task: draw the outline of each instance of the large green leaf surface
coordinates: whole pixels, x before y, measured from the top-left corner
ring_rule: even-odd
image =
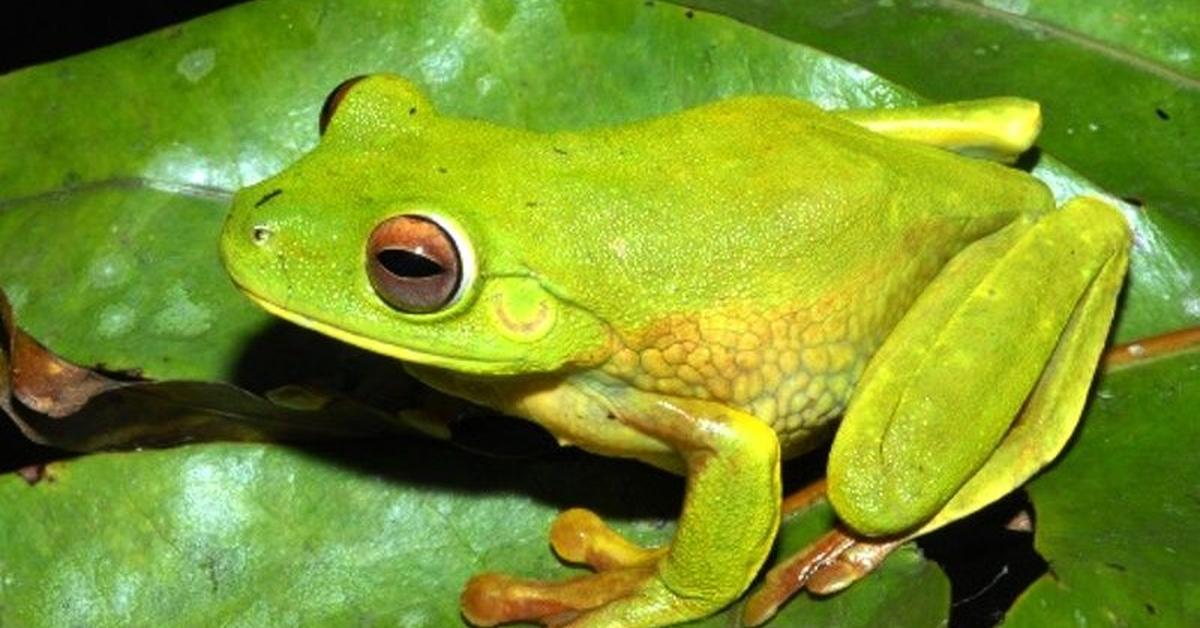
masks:
[[[1034,627],[1051,625],[1192,626],[1200,624],[1200,581],[1192,557],[1200,555],[1200,540],[1195,523],[1200,520],[1200,466],[1194,463],[1200,447],[1200,351],[1187,354],[1109,373],[1100,383],[1076,447],[1028,488],[1036,507],[1037,550],[1049,561],[1050,573],[1040,579],[1018,601],[1005,624]]]
[[[47,467],[34,485],[13,473],[0,479],[0,530],[4,531],[0,562],[0,624],[17,626],[218,625],[359,625],[442,626],[459,624],[458,592],[469,575],[483,569],[504,569],[531,576],[566,576],[572,573],[551,559],[545,534],[558,509],[584,503],[622,522],[621,530],[643,543],[669,539],[682,482],[635,464],[566,453],[538,461],[498,462],[441,445],[410,441],[363,448],[353,454],[296,450],[270,445],[215,444],[136,453],[100,454]],[[908,548],[891,557],[880,571],[844,595],[824,601],[801,597],[784,609],[779,625],[872,626],[886,616],[897,626],[926,627],[944,621],[949,598],[948,583],[935,566]],[[822,506],[791,522],[783,532],[786,547],[799,547],[829,525],[831,512]],[[736,609],[696,625],[726,626]]]
[[[660,3],[591,1],[335,2],[267,1],[250,4],[74,59],[0,78],[0,283],[13,299],[21,323],[36,337],[73,360],[165,378],[236,379],[246,370],[248,347],[270,345],[272,322],[236,296],[216,261],[215,242],[230,192],[281,169],[315,142],[317,109],[329,89],[348,76],[375,71],[402,73],[422,84],[442,111],[546,129],[620,122],[743,92],[788,93],[833,107],[905,105],[916,98],[854,65],[716,16]],[[268,445],[207,445],[160,451],[90,456],[51,467],[36,485],[12,474],[0,480],[0,625],[163,623],[444,625],[458,621],[456,595],[467,575],[484,567],[531,575],[565,573],[547,552],[544,531],[557,508],[583,504],[626,520],[625,529],[642,541],[667,538],[680,494],[676,482],[637,467],[568,454],[527,463],[480,460],[440,446],[409,442],[354,453],[304,452]],[[1157,191],[1144,197],[1183,208],[1174,214],[1125,207],[1137,231],[1133,275],[1123,308],[1123,338],[1171,329],[1200,320],[1199,239],[1184,189],[1163,172],[1180,168],[1179,145],[1159,143],[1136,157]],[[935,566],[906,549],[868,580],[825,603],[802,598],[787,606],[778,625],[935,625],[945,620],[948,584]],[[1035,493],[1039,526],[1089,530],[1097,510],[1054,511],[1086,477],[1111,474],[1112,456],[1100,455],[1120,434],[1088,429],[1061,466],[1081,465],[1060,490]],[[1165,374],[1137,364],[1111,379],[1100,407],[1117,422],[1138,419],[1138,403],[1162,394]],[[1061,198],[1095,189],[1063,166],[1044,159],[1036,169]],[[1057,609],[1096,608],[1095,590],[1064,567],[1059,584],[1086,592],[1043,604]],[[829,518],[820,508],[786,527],[782,545],[796,548]],[[1189,586],[1187,574],[1138,570],[1146,587]],[[707,4],[750,18],[779,4],[715,2]],[[983,73],[955,57],[927,66],[925,73]],[[1125,121],[1149,141],[1164,123],[1156,116]],[[1151,529],[1170,513],[1153,511],[1123,528],[1133,534]],[[1161,467],[1120,466],[1130,482],[1150,482]],[[1039,547],[1054,563],[1063,551],[1094,558],[1093,548],[1062,550],[1040,536]],[[1145,447],[1168,447],[1164,428],[1136,442]],[[762,24],[794,38],[800,21]],[[895,31],[920,41],[922,20]],[[848,23],[856,14],[826,11],[830,24]],[[1168,376],[1183,374],[1175,361],[1160,363]],[[847,55],[834,43],[796,37]],[[1162,597],[1160,612],[1171,614],[1173,597]],[[1194,397],[1195,377],[1177,383]],[[915,80],[926,96],[948,97]],[[1073,77],[1083,70],[1067,64],[1059,71]],[[1030,613],[1036,587],[1018,612]],[[1134,493],[1128,511],[1146,507]],[[853,47],[879,46],[864,36]]]
[[[1145,71],[1185,82],[1186,78],[1200,77],[1200,22],[1197,18],[1195,3],[1187,1],[1170,1],[1130,0],[1080,3],[1073,0],[971,0],[983,13],[989,9],[1011,15],[1010,19],[1021,18],[1065,30],[1081,37],[1081,45],[1103,45],[1102,53],[1116,57],[1125,56],[1126,63],[1142,66]]]
[[[279,169],[315,141],[316,112],[327,90],[348,75],[389,69],[422,81],[442,110],[542,128],[618,122],[748,91],[796,93],[835,107],[909,103],[913,98],[853,66],[725,20],[661,5],[525,2],[515,11],[506,3],[256,3],[64,63],[10,75],[1,82],[0,118],[13,142],[0,153],[7,240],[0,264],[21,323],[53,349],[77,361],[161,377],[227,378],[242,368],[248,343],[261,344],[267,319],[241,302],[216,264],[213,247],[230,190]],[[4,478],[0,593],[5,623],[36,625],[223,621],[244,624],[310,622],[441,625],[457,620],[457,593],[468,574],[485,567],[532,575],[562,572],[546,551],[545,532],[552,513],[565,505],[603,503],[606,491],[655,484],[627,465],[612,470],[595,461],[514,467],[484,462],[423,443],[400,443],[385,453],[360,453],[352,461],[318,458],[272,446],[215,446],[89,457],[52,467],[33,487],[15,474]],[[948,584],[935,566],[906,549],[870,582],[826,603],[799,599],[785,611],[799,622],[839,616],[844,625],[868,625],[904,601],[910,626],[939,623],[947,612]],[[668,489],[614,501],[657,509],[672,517],[679,493]],[[47,107],[61,111],[59,124],[29,128],[19,122],[20,113]],[[43,263],[44,242],[65,234],[81,245],[64,248],[53,265]],[[635,536],[664,539],[670,528],[632,523]],[[560,496],[547,504],[533,499],[546,483]],[[478,480],[504,477],[501,487]]]
[[[0,484],[7,547],[16,540],[26,546],[18,553],[7,549],[0,560],[3,624],[33,626],[150,624],[199,625],[369,624],[436,626],[458,623],[457,590],[471,572],[485,566],[546,574],[558,571],[547,551],[544,533],[555,504],[572,503],[572,478],[598,479],[614,465],[594,460],[558,460],[548,464],[499,464],[446,447],[409,442],[342,460],[266,445],[213,445],[137,453],[99,455],[48,467],[42,480],[31,486],[11,475]],[[614,483],[603,487],[611,504],[623,499],[645,502],[663,489],[662,478],[621,469],[622,475],[640,480],[631,489]],[[630,529],[637,537],[661,537],[670,531],[647,523]]]

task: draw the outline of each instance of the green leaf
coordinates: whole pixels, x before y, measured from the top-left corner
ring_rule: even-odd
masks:
[[[388,70],[417,79],[443,111],[547,129],[629,121],[738,92],[790,93],[832,107],[914,103],[914,96],[853,65],[707,14],[655,3],[586,1],[334,2],[265,0],[67,61],[0,77],[0,279],[32,334],[76,362],[140,371],[158,378],[238,379],[251,347],[274,344],[269,320],[236,296],[215,260],[215,239],[230,191],[281,169],[315,142],[316,112],[328,90],[349,75]],[[33,487],[13,474],[0,479],[0,623],[18,625],[123,624],[133,617],[175,623],[221,619],[246,625],[274,621],[440,625],[457,620],[456,594],[467,574],[485,567],[534,575],[566,572],[546,552],[544,529],[558,507],[585,503],[607,514],[645,516],[671,518],[678,502],[678,484],[634,467],[568,455],[529,465],[474,459],[421,441],[355,455],[305,454],[269,445],[221,445],[87,457],[58,465]],[[1134,212],[1138,243],[1124,312],[1123,337],[1170,329],[1200,319],[1196,269],[1200,246],[1190,202],[1172,206],[1171,194],[1191,195],[1194,155],[1134,117],[1120,120],[1155,97],[1170,106],[1171,122],[1193,120],[1189,90],[1166,91],[1135,72],[1136,98],[1097,113],[1096,86],[1076,87],[1047,113],[1075,104],[1080,116],[1107,115],[1102,130],[1133,129],[1145,147],[1113,141],[1085,146],[1136,159],[1113,168],[1117,175],[1145,172],[1146,185],[1179,213]],[[934,566],[906,551],[892,558],[880,573],[829,601],[794,600],[780,625],[849,616],[848,626],[895,621],[924,626],[944,622],[946,582]],[[1019,78],[1038,48],[1010,28],[1015,61],[969,64],[961,51],[912,65],[912,84],[941,99],[930,83],[971,85],[994,73]],[[895,53],[890,35],[919,42],[926,23],[916,19],[910,27],[848,39],[846,46]],[[1069,62],[1031,64],[1053,69],[1059,82],[1109,68],[1056,43]],[[1095,188],[1050,160],[1037,169],[1061,198]],[[664,539],[670,528],[644,518],[625,527],[640,540]],[[852,13],[826,13],[828,39],[838,39],[834,25],[855,21]],[[1138,408],[1122,406],[1116,416],[1137,417]],[[1096,438],[1084,433],[1074,450],[1083,450]],[[742,4],[747,12],[771,8],[759,2]],[[933,19],[934,33],[954,30]],[[1106,87],[1127,76],[1114,70]]]
[[[1200,552],[1200,535],[1196,535],[1196,522],[1200,520],[1200,467],[1193,462],[1200,447],[1200,422],[1196,422],[1196,409],[1200,407],[1200,351],[1131,366],[1110,373],[1102,379],[1076,444],[1051,470],[1027,486],[1036,511],[1036,547],[1049,563],[1050,571],[1021,596],[1006,620],[1008,626],[1082,625],[1145,625],[1184,626],[1200,624],[1200,582],[1192,561]]]
[[[1133,56],[1125,59],[1127,63],[1143,66],[1146,72],[1169,76],[1174,72],[1193,78],[1200,76],[1200,22],[1196,21],[1195,5],[1185,1],[1166,1],[1128,0],[1082,3],[1069,0],[970,0],[982,15],[993,11],[1008,14],[996,18],[1015,20],[1022,18],[1042,25],[1066,29],[1070,35],[1081,37],[1080,46],[1097,46],[1097,53],[1119,57],[1123,54]]]
[[[566,452],[533,462],[504,462],[464,453],[444,445],[409,441],[362,449],[354,454],[297,450],[271,445],[212,444],[157,451],[95,455],[47,466],[33,485],[15,474],[0,477],[0,530],[6,531],[0,557],[0,624],[26,626],[162,624],[446,626],[459,623],[458,595],[468,576],[479,570],[506,570],[530,576],[559,577],[577,573],[558,564],[547,549],[546,531],[557,510],[583,503],[620,522],[618,528],[641,543],[664,542],[683,487],[680,480],[632,463]],[[909,549],[893,555],[878,573],[829,601],[798,599],[785,608],[778,625],[872,626],[882,617],[898,617],[900,626],[928,626],[944,621],[949,587],[939,570]],[[783,528],[784,539],[803,542],[830,522],[828,507],[814,509]],[[736,608],[699,625],[727,626]]]
[[[228,193],[182,187],[178,190],[156,189],[131,178],[40,192],[29,197],[0,199],[0,281],[18,313],[18,320],[41,341],[79,363],[163,378],[230,379],[248,343],[273,321],[254,309],[228,284],[214,246],[228,202]],[[0,147],[1,169],[17,171],[15,153]],[[14,113],[0,120],[17,120]]]
[[[793,93],[835,108],[910,103],[913,97],[850,65],[716,17],[660,5],[536,1],[511,10],[505,2],[256,3],[65,62],[0,78],[0,130],[11,139],[0,149],[1,269],[23,325],[51,348],[76,361],[160,377],[231,378],[242,365],[248,344],[261,342],[265,319],[234,295],[212,255],[228,192],[284,166],[315,141],[316,112],[327,90],[347,76],[386,69],[421,81],[444,111],[541,128],[559,128],[633,120],[742,92]],[[534,576],[566,573],[546,551],[545,527],[558,508],[581,503],[618,516],[634,503],[640,515],[672,516],[679,500],[678,481],[657,473],[575,454],[532,466],[485,461],[419,441],[339,460],[319,459],[278,447],[221,445],[87,457],[49,467],[33,487],[14,474],[0,480],[0,528],[7,532],[0,554],[0,619],[17,625],[112,624],[140,621],[259,623],[263,620],[434,625],[457,621],[457,593],[468,574],[486,567]],[[843,625],[867,625],[907,598],[911,626],[944,620],[948,585],[937,568],[907,549],[848,594],[825,601],[800,599],[786,609],[788,618],[844,616]],[[628,523],[624,529],[643,541],[666,539],[671,529],[658,520]],[[27,113],[51,107],[62,114],[55,125],[26,125]],[[53,266],[43,264],[46,243],[63,234],[81,245],[57,249]],[[549,505],[530,501],[550,493]]]
[[[197,625],[361,624],[438,626],[458,623],[457,594],[470,573],[484,566],[546,575],[563,572],[548,554],[544,532],[557,506],[570,502],[573,482],[594,481],[610,500],[653,501],[652,492],[669,493],[675,482],[652,473],[593,458],[574,457],[537,464],[505,464],[429,443],[409,442],[357,453],[353,458],[266,445],[208,445],[137,453],[96,455],[47,467],[41,480],[32,486],[12,474],[0,480],[0,529],[7,531],[0,561],[0,621],[7,625],[35,626],[152,624]],[[634,490],[603,481],[604,472],[639,478]],[[670,531],[646,522],[633,528],[638,537],[662,537]]]

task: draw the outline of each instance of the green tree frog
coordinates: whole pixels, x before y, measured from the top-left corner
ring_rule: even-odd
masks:
[[[744,96],[620,126],[547,133],[440,115],[425,95],[402,77],[378,75],[345,82],[325,103],[320,144],[287,170],[237,193],[220,245],[234,282],[256,302],[284,319],[406,362],[413,376],[437,389],[542,425],[562,442],[605,455],[631,457],[686,476],[686,497],[670,546],[643,549],[622,537],[585,509],[566,510],[551,527],[551,546],[565,560],[589,566],[593,573],[558,583],[491,573],[473,577],[461,596],[465,618],[481,626],[521,620],[577,626],[653,626],[685,621],[713,613],[743,595],[767,558],[781,518],[780,462],[832,438],[826,494],[842,524],[820,546],[778,566],[745,607],[747,622],[762,622],[797,588],[835,591],[868,570],[896,543],[966,515],[1019,486],[1057,454],[1075,428],[1105,339],[1127,263],[1130,234],[1121,213],[1096,198],[1075,198],[1059,208],[1044,183],[1002,163],[1029,147],[1041,126],[1038,106],[1026,100],[1000,99],[882,111],[824,111],[806,102],[779,96]]]

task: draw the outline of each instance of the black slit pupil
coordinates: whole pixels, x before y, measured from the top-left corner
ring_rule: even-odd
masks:
[[[444,267],[430,258],[412,251],[400,249],[386,249],[376,253],[376,259],[382,267],[395,276],[406,278],[425,278],[435,276],[445,272]]]

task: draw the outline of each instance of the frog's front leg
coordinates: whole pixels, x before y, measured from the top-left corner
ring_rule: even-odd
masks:
[[[779,446],[775,433],[759,419],[718,404],[615,389],[605,392],[619,421],[674,447],[686,466],[687,490],[677,530],[669,548],[645,551],[625,541],[585,511],[573,510],[562,514],[550,534],[556,551],[568,560],[590,564],[598,573],[562,582],[536,582],[489,574],[474,577],[463,594],[463,612],[471,622],[485,625],[524,620],[576,626],[660,626],[703,617],[732,602],[746,589],[768,554],[778,526],[780,497]]]

